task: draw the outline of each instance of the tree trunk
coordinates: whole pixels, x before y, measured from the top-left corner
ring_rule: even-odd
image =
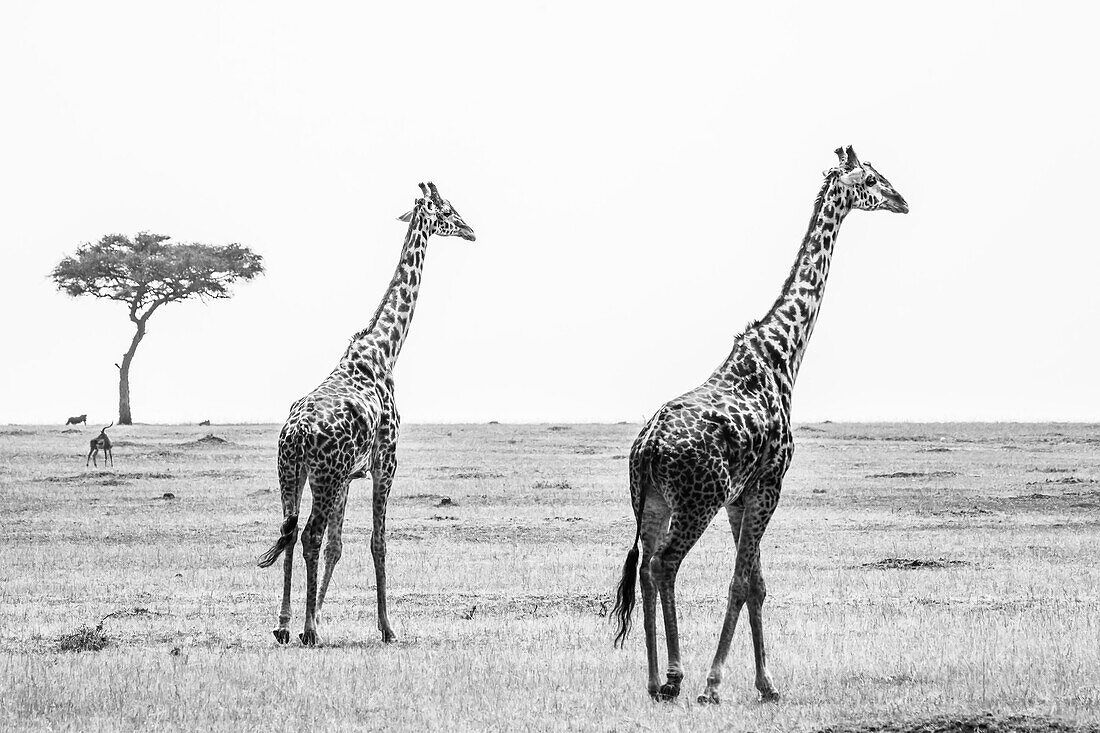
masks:
[[[130,405],[129,370],[137,348],[145,333],[146,322],[148,315],[134,320],[137,328],[128,350],[124,355],[120,366],[116,365],[119,370],[119,412],[118,425],[132,425],[132,419]]]

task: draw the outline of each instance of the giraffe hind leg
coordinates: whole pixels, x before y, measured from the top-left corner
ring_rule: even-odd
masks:
[[[328,520],[327,533],[327,542],[325,548],[325,563],[324,574],[321,582],[317,604],[317,614],[320,615],[335,566],[339,561],[342,554],[342,533],[348,490],[348,485],[345,481],[342,488],[337,495],[336,502]]]
[[[259,558],[258,564],[262,567],[267,567],[273,564],[280,553],[284,553],[283,572],[283,589],[278,618],[278,626],[271,631],[278,644],[287,644],[290,638],[289,624],[291,617],[291,598],[294,551],[298,536],[298,515],[301,496],[307,477],[306,470],[301,466],[295,453],[285,451],[285,447],[281,445],[278,469],[281,500],[284,520],[280,529],[280,536],[277,542],[263,555]]]
[[[303,631],[299,636],[301,643],[306,646],[314,646],[318,642],[316,617],[318,582],[318,564],[320,549],[328,519],[328,512],[321,502],[321,492],[314,486],[314,506],[303,530],[301,538],[306,569],[306,600],[305,621]]]
[[[691,506],[692,512],[672,510],[668,534],[651,561],[650,569],[655,579],[662,607],[668,656],[667,682],[658,689],[656,700],[673,701],[679,694],[684,675],[680,650],[675,595],[675,582],[679,567],[688,552],[702,535],[722,504]],[[686,493],[696,493],[693,487],[689,487]]]
[[[652,576],[651,562],[658,547],[664,542],[669,525],[670,510],[662,497],[656,491],[650,491],[643,511],[641,536],[642,552],[639,575],[642,595],[643,621],[647,658],[647,687],[650,695],[656,698],[660,690],[659,667],[656,627],[656,618],[657,586]]]

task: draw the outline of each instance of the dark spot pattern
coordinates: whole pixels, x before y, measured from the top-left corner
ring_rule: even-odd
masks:
[[[726,616],[721,632],[718,650],[700,702],[717,703],[722,671],[740,610],[747,604],[753,641],[757,688],[766,701],[779,697],[765,665],[762,608],[766,593],[760,554],[761,539],[779,501],[783,479],[795,449],[790,419],[792,390],[807,344],[818,317],[837,230],[852,207],[873,210],[886,207],[880,189],[889,186],[877,171],[878,189],[869,191],[857,181],[859,161],[850,147],[837,150],[842,165],[827,172],[797,258],[776,302],[762,319],[752,323],[737,337],[729,356],[704,384],[664,404],[645,425],[630,450],[629,473],[632,506],[638,523],[638,537],[625,565],[615,612],[620,619],[618,642],[626,636],[634,603],[634,576],[638,541],[641,545],[640,575],[648,662],[648,689],[657,700],[676,697],[683,677],[674,598],[675,578],[683,559],[721,509],[726,509],[737,551]],[[669,652],[667,680],[663,685],[658,673],[656,642],[656,604],[660,600]]]
[[[306,570],[306,616],[301,641],[308,646],[317,643],[317,621],[334,568],[341,557],[344,514],[350,481],[370,475],[373,483],[373,528],[370,545],[375,567],[379,629],[385,642],[395,639],[386,611],[385,526],[387,503],[397,466],[396,451],[401,418],[395,404],[392,370],[405,340],[414,311],[429,237],[434,234],[474,239],[472,230],[431,183],[420,185],[425,195],[404,218],[410,223],[395,273],[368,327],[354,335],[338,365],[317,388],[293,404],[279,437],[277,459],[284,524],[279,542],[261,558],[260,564],[267,567],[284,551],[284,589],[275,636],[281,644],[289,640],[290,602],[293,548],[298,532],[297,520],[304,486],[308,482],[312,497],[311,514],[300,531]],[[319,554],[326,533],[324,576],[318,579]]]

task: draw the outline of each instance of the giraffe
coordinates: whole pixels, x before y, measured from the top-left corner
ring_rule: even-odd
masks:
[[[292,405],[278,442],[278,471],[284,520],[278,542],[258,559],[260,567],[270,567],[284,551],[284,585],[277,626],[272,633],[282,645],[289,641],[290,600],[293,556],[302,490],[308,478],[312,498],[311,513],[302,530],[302,544],[306,570],[306,609],[301,644],[311,647],[318,642],[317,620],[335,567],[342,553],[342,530],[349,483],[370,473],[373,484],[373,527],[371,547],[376,577],[378,627],[385,643],[396,639],[388,619],[386,602],[385,535],[386,506],[397,465],[396,452],[400,419],[394,400],[393,368],[407,335],[421,282],[427,242],[432,234],[475,240],[474,233],[446,198],[442,199],[433,183],[419,184],[423,195],[399,220],[410,223],[396,271],[368,327],[355,334],[335,369],[316,389]],[[318,594],[318,559],[326,527],[325,568]]]
[[[619,624],[614,644],[621,646],[630,628],[638,573],[638,542],[642,544],[640,575],[648,671],[648,692],[658,701],[677,698],[683,678],[675,601],[675,582],[680,563],[721,508],[726,509],[737,552],[724,620],[705,688],[697,702],[717,704],[724,665],[741,607],[747,604],[754,654],[756,687],[765,701],[780,697],[765,664],[762,611],[766,588],[760,562],[760,541],[780,497],[782,481],[794,451],[790,414],[792,388],[818,315],[839,225],[851,209],[908,213],[906,200],[868,162],[860,162],[851,146],[836,149],[840,164],[826,172],[805,237],[780,295],[763,318],[752,323],[736,338],[730,355],[702,385],[664,404],[643,427],[630,452],[629,475],[632,505],[637,524],[635,542],[625,561],[613,614]],[[660,684],[656,643],[656,602],[659,595],[663,616],[668,658],[667,682]]]

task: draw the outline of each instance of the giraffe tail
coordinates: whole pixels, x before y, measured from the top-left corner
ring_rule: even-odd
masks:
[[[293,544],[296,538],[296,533],[298,518],[297,514],[287,515],[282,524],[280,537],[272,547],[258,558],[257,562],[258,566],[264,568],[271,567],[288,546]]]
[[[618,630],[614,638],[613,646],[621,648],[631,627],[631,617],[636,601],[637,570],[639,554],[638,544],[640,532],[640,520],[641,514],[639,511],[639,526],[633,547],[628,553],[623,567],[622,576],[617,588],[616,601],[612,611],[612,617],[618,621]],[[640,501],[644,502],[644,490]]]
[[[257,559],[257,565],[264,568],[271,567],[288,547],[293,545],[297,538],[297,527],[302,485],[296,480],[296,484],[293,488],[294,492],[289,501],[286,493],[287,485],[282,486],[285,517],[281,527],[280,536],[274,545]],[[294,473],[295,477],[300,475],[305,451],[304,446],[300,444],[297,446],[296,465]]]
[[[631,627],[631,617],[636,601],[636,592],[641,526],[646,497],[646,487],[650,481],[651,463],[652,456],[650,442],[654,427],[659,416],[654,418],[639,446],[639,455],[641,471],[639,478],[639,496],[636,531],[634,543],[625,560],[621,578],[617,588],[616,601],[612,611],[612,617],[618,621],[618,629],[612,645],[621,648]]]

